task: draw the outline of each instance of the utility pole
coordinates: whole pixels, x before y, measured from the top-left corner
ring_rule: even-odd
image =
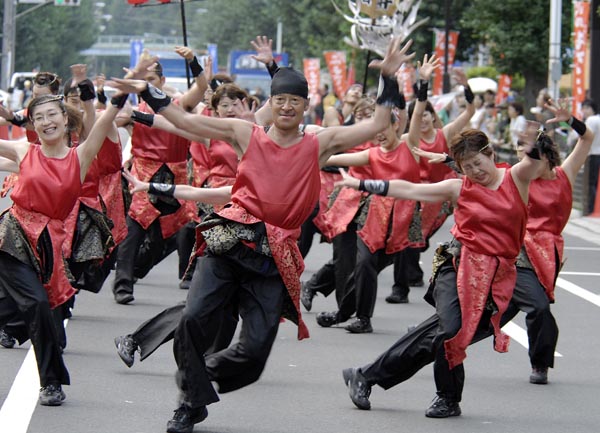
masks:
[[[550,8],[550,19],[549,26],[550,30],[549,51],[548,76],[548,92],[552,99],[558,100],[560,88],[559,87],[559,83],[562,73],[561,50],[560,52],[561,40],[562,3],[562,0],[551,0]]]
[[[4,2],[2,36],[2,66],[0,87],[7,89],[10,83],[10,79],[14,71],[14,54],[16,30],[15,22],[16,8],[16,0],[4,0]]]
[[[2,67],[0,75],[0,87],[4,89],[8,88],[10,84],[10,80],[14,71],[14,66],[16,39],[16,23],[17,19],[47,5],[54,3],[54,0],[33,0],[21,1],[24,3],[36,4],[36,5],[18,14],[16,12],[17,0],[4,0],[3,24],[2,39]]]

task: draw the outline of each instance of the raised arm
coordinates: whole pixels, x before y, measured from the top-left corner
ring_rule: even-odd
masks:
[[[541,126],[538,122],[531,121],[527,121],[525,132],[519,134],[519,141],[523,143],[525,155],[519,162],[512,167],[511,174],[524,202],[527,203],[528,199],[528,188],[530,182],[540,176],[546,163],[541,160],[540,142],[538,140],[542,131]]]
[[[204,140],[204,137],[188,132],[185,130],[178,128],[174,125],[162,115],[156,115],[152,113],[147,113],[133,110],[131,116],[132,121],[145,125],[152,128],[161,130],[180,136],[189,140],[200,142]]]
[[[573,188],[577,175],[586,160],[592,145],[594,139],[594,135],[591,129],[587,128],[585,123],[571,115],[563,101],[558,103],[550,99],[543,105],[555,115],[545,123],[567,122],[580,137],[577,142],[573,150],[561,165]]]
[[[325,128],[318,133],[320,148],[320,162],[322,166],[331,155],[345,151],[370,139],[389,125],[392,107],[398,104],[399,94],[398,85],[395,74],[402,64],[411,59],[415,54],[406,54],[412,43],[411,39],[400,49],[400,39],[395,37],[390,44],[383,60],[371,62],[370,67],[380,69],[383,84],[381,92],[378,97],[374,117],[361,123],[348,126],[341,126]]]
[[[181,107],[171,103],[171,98],[158,89],[142,80],[118,79],[114,77],[110,84],[114,87],[124,92],[138,93],[148,103],[155,113],[159,113],[177,127],[185,130],[190,133],[203,137],[223,140],[232,143],[237,143],[236,152],[240,155],[244,153],[248,145],[254,124],[240,119],[220,118],[206,116],[185,112]]]
[[[434,71],[439,67],[440,60],[436,58],[434,53],[429,57],[425,53],[422,65],[419,61],[418,67],[420,80],[417,95],[417,100],[415,103],[415,107],[410,121],[410,125],[407,139],[407,143],[410,148],[418,148],[421,136],[421,126],[423,114],[427,105],[427,100],[428,84]]]
[[[461,68],[454,68],[453,73],[456,82],[464,87],[465,98],[466,102],[466,109],[453,121],[443,127],[443,132],[447,142],[450,143],[452,137],[464,129],[469,123],[475,112],[475,107],[473,103],[474,99],[474,95],[469,86],[467,78],[464,72]]]
[[[94,102],[96,95],[93,84],[87,77],[87,65],[83,64],[75,64],[70,66],[72,77],[71,85],[73,87],[77,86],[79,90],[81,105],[83,112],[83,128],[80,138],[83,142],[93,127],[95,120],[95,109]]]
[[[99,151],[107,135],[113,130],[115,117],[125,103],[127,98],[127,94],[113,96],[107,108],[94,124],[87,138],[82,143],[77,146],[77,151],[80,163],[81,181],[83,182],[88,169],[91,163]]]
[[[180,99],[180,103],[184,110],[191,111],[204,99],[204,93],[208,87],[208,83],[207,79],[203,73],[203,69],[193,52],[189,47],[181,46],[177,46],[175,50],[177,54],[178,54],[185,59],[191,71],[195,84],[191,88],[186,91]]]

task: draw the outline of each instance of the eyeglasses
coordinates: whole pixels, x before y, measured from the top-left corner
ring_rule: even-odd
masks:
[[[56,121],[59,117],[61,115],[65,113],[64,111],[49,111],[44,114],[37,114],[32,117],[32,122],[35,124],[43,123],[45,119],[46,119],[51,122],[52,122]]]

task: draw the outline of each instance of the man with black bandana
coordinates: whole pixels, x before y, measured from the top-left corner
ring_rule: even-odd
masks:
[[[413,55],[406,55],[410,42],[400,51],[400,41],[396,39],[391,42],[384,60],[372,63],[381,70],[384,84],[373,119],[356,126],[326,128],[314,133],[300,131],[300,126],[308,101],[308,88],[306,80],[299,72],[283,67],[274,75],[271,90],[271,109],[273,124],[269,129],[238,119],[220,119],[186,113],[142,81],[117,80],[112,84],[119,89],[138,92],[150,106],[178,127],[199,135],[231,142],[241,158],[235,183],[232,190],[232,201],[205,223],[198,233],[205,251],[197,263],[183,316],[175,335],[174,353],[178,367],[177,380],[181,393],[181,402],[167,426],[168,433],[191,433],[195,423],[203,421],[209,415],[205,406],[220,400],[211,382],[216,382],[221,393],[235,390],[255,382],[261,375],[276,335],[282,315],[298,324],[298,339],[308,338],[308,331],[302,320],[299,308],[300,276],[304,266],[296,241],[301,225],[311,212],[320,190],[319,170],[330,156],[362,143],[389,124],[391,108],[399,90],[393,74]],[[212,341],[224,308],[233,296],[237,296],[242,323],[239,340],[227,349],[205,357],[204,353]],[[177,187],[169,193],[178,198]]]

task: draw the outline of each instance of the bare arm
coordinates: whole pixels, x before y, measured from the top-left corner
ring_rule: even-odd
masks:
[[[19,165],[14,161],[7,158],[1,157],[0,158],[0,171],[2,171],[14,173],[19,173]]]
[[[423,114],[427,105],[426,94],[419,97],[415,103],[415,106],[411,120],[407,140],[409,148],[417,148],[419,145],[421,134],[421,126]],[[433,73],[439,67],[440,61],[433,53],[429,59],[425,53],[422,64],[419,62],[418,66],[420,79],[424,82],[428,83]],[[422,94],[420,90],[418,94]],[[417,156],[414,152],[413,155]]]
[[[414,183],[402,180],[389,180],[389,188],[386,196],[400,199],[432,202],[451,201],[455,204],[458,199],[462,185],[462,179],[450,179],[431,184]],[[335,183],[335,186],[344,186],[359,190],[360,180],[348,175],[345,170],[340,169],[343,179]]]
[[[443,127],[443,132],[447,142],[450,143],[452,137],[464,129],[469,123],[475,112],[475,107],[472,101],[470,102],[466,101],[466,109],[453,121]],[[456,81],[466,88],[468,85],[467,77],[462,69],[457,68],[453,71]]]
[[[25,140],[0,140],[0,156],[16,163],[18,166],[27,152],[29,148],[29,143]]]
[[[173,193],[173,197],[183,200],[187,200],[205,203],[215,205],[222,205],[228,203],[231,198],[231,194],[232,186],[227,186],[216,188],[199,188],[188,185],[175,185]],[[124,176],[129,182],[131,185],[131,193],[144,192],[148,191],[150,184],[149,182],[143,182],[133,176],[129,171],[125,170],[123,172]]]
[[[527,121],[527,126],[525,132],[519,134],[520,140],[524,142],[525,155],[522,160],[513,166],[511,170],[512,177],[520,193],[522,199],[526,204],[528,201],[528,193],[529,183],[540,176],[544,169],[546,162],[542,160],[531,158],[528,154],[536,144],[537,138],[541,125],[537,122]]]
[[[190,112],[203,100],[205,91],[208,87],[208,82],[203,72],[198,74],[199,75],[194,76],[194,85],[184,93],[180,99],[180,103],[184,110]],[[179,46],[174,50],[189,63],[194,62],[194,59],[197,65],[198,63],[193,52],[189,47]],[[194,71],[192,67],[192,72],[194,75]]]
[[[326,165],[335,166],[363,166],[369,164],[369,150],[364,150],[359,152],[353,153],[347,153],[343,154],[333,155],[328,159]]]
[[[94,98],[89,100],[81,100],[81,105],[83,109],[83,126],[80,138],[81,140],[85,140],[85,139],[93,127],[95,120],[95,114]],[[75,64],[70,66],[72,77],[72,86],[76,87],[87,78],[87,65],[83,64]]]

